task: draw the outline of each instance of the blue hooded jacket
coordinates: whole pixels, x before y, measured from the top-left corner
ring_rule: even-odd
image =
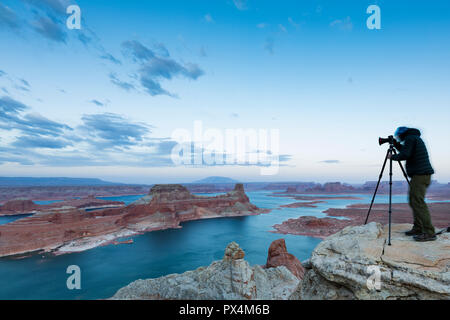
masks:
[[[412,128],[408,128],[408,129],[399,134],[399,139],[405,143],[403,145],[396,141],[394,142],[395,148],[400,151],[397,155],[393,155],[392,158],[393,160],[398,161],[406,160],[406,168],[407,174],[411,177],[415,175],[429,175],[434,174],[434,171],[429,160],[429,156],[425,144],[421,138],[421,134],[419,130]]]

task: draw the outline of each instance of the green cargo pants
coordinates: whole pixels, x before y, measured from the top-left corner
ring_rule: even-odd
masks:
[[[418,231],[422,233],[433,235],[435,234],[435,230],[432,224],[430,213],[427,205],[425,201],[425,197],[427,189],[431,183],[431,175],[414,175],[411,179],[409,194],[409,204],[413,211],[414,221],[414,225],[413,229]]]

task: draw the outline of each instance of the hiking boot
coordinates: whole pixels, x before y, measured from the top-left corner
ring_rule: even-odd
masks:
[[[436,235],[435,234],[431,235],[430,234],[422,233],[422,234],[414,236],[414,240],[417,241],[422,242],[429,241],[433,241],[437,239]]]
[[[411,230],[405,232],[405,233],[407,236],[411,236],[420,235],[421,233],[421,232],[415,229],[411,229]]]

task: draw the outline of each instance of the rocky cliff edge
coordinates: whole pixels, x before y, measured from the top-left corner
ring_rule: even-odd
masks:
[[[242,300],[257,299],[280,300],[286,299],[292,294],[299,284],[299,279],[290,272],[287,267],[281,266],[270,268],[257,265],[252,267],[244,260],[245,254],[236,242],[232,242],[227,246],[223,259],[212,262],[209,266],[200,268],[180,274],[173,274],[154,279],[138,280],[119,290],[112,298],[117,300],[140,299],[153,299],[164,300],[168,299],[221,300]]]
[[[322,241],[313,251],[307,271],[301,284],[290,299],[431,299],[450,299],[450,237],[449,233],[440,234],[437,241],[429,242],[415,242],[411,237],[407,237],[404,232],[412,228],[410,224],[392,224],[392,234],[391,247],[387,243],[387,226],[373,222],[366,225],[348,227]]]

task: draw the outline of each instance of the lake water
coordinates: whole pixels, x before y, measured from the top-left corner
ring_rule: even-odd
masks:
[[[372,195],[353,195],[363,200],[353,200],[331,199],[324,203],[319,203],[317,208],[277,208],[281,205],[296,202],[289,198],[268,196],[272,191],[247,192],[251,202],[259,207],[275,209],[270,213],[254,216],[200,220],[183,223],[181,229],[171,229],[152,232],[133,237],[134,244],[111,245],[82,252],[59,256],[45,255],[35,255],[28,258],[17,260],[5,258],[0,260],[0,299],[102,299],[110,297],[120,288],[137,279],[153,278],[173,273],[179,273],[208,265],[213,261],[222,258],[227,244],[235,240],[244,250],[246,255],[245,259],[251,264],[265,264],[270,243],[274,240],[284,237],[289,252],[293,254],[301,261],[307,259],[320,240],[306,236],[284,235],[269,232],[274,224],[278,224],[290,218],[309,215],[320,217],[327,216],[321,211],[331,208],[341,208],[354,203],[369,203]],[[66,286],[67,277],[66,270],[69,265],[78,265],[81,269],[81,290],[69,290]],[[140,196],[125,196],[101,198],[122,201],[128,204],[136,200]],[[394,196],[395,203],[406,202],[406,196]],[[387,202],[388,197],[380,194],[377,198],[377,203]]]

